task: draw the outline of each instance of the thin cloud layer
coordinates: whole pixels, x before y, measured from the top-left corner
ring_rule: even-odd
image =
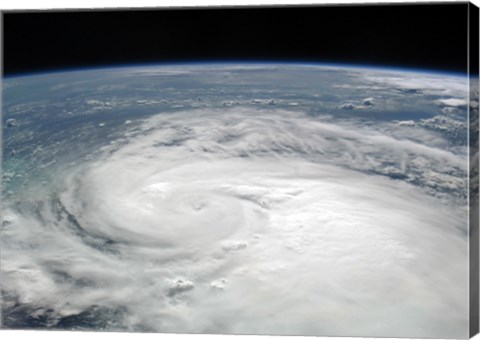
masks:
[[[468,79],[465,77],[448,77],[431,74],[424,74],[420,76],[414,73],[396,72],[387,72],[379,74],[372,74],[368,72],[364,73],[365,80],[369,81],[376,85],[380,84],[389,86],[399,90],[411,93],[422,93],[428,95],[451,96],[464,99],[468,91]]]

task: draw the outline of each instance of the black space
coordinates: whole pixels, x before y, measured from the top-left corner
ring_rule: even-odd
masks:
[[[143,63],[172,62],[245,60],[322,62],[419,68],[444,71],[467,72],[467,9],[469,5],[465,3],[455,3],[395,5],[262,7],[226,9],[160,9],[76,12],[3,12],[4,75],[8,75],[71,68]]]

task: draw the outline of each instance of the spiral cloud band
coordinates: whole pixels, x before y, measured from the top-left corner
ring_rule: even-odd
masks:
[[[115,130],[117,138],[96,150],[89,160],[58,170],[56,188],[47,197],[42,189],[29,200],[16,201],[4,208],[2,276],[5,310],[4,321],[24,313],[23,305],[35,309],[28,317],[42,319],[45,327],[81,328],[90,321],[95,329],[138,331],[369,336],[458,336],[467,330],[467,260],[466,153],[445,147],[446,140],[431,130],[416,130],[411,123],[386,121],[371,125],[358,118],[308,114],[301,109],[251,104],[163,112],[123,124]],[[373,106],[376,98],[365,101],[357,106]],[[388,78],[375,86],[387,86]]]

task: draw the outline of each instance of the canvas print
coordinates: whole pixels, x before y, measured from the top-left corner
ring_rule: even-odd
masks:
[[[422,4],[340,5],[45,11],[3,11],[1,263],[1,329],[186,333],[437,338],[468,338],[478,331],[478,8],[467,2]]]

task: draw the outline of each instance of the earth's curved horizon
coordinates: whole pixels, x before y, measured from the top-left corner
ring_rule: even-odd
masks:
[[[125,66],[6,77],[3,81],[2,241],[1,276],[3,328],[67,329],[154,332],[294,335],[468,338],[468,224],[469,110],[478,110],[478,102],[469,98],[468,76],[374,67],[295,63],[203,62],[150,66]]]
[[[87,72],[94,71],[98,72],[111,70],[128,69],[133,69],[191,67],[234,67],[240,65],[254,67],[306,67],[329,68],[357,70],[358,71],[365,70],[396,73],[406,73],[466,78],[467,76],[478,78],[478,75],[470,74],[466,72],[443,69],[436,68],[436,69],[411,66],[392,65],[388,64],[380,65],[350,62],[338,62],[298,60],[294,61],[272,60],[263,59],[253,60],[241,60],[227,59],[223,60],[180,61],[178,62],[171,61],[155,62],[126,63],[74,66],[59,68],[50,68],[27,71],[10,72],[2,76],[6,80],[18,78],[42,76],[80,72]]]

